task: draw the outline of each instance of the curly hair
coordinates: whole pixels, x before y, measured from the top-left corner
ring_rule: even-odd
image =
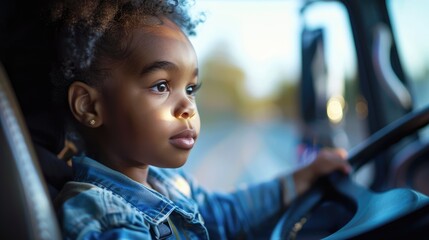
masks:
[[[127,38],[132,29],[138,26],[148,16],[164,16],[175,22],[187,35],[195,35],[195,27],[203,21],[203,14],[194,20],[188,10],[193,3],[185,0],[83,0],[79,1],[73,0],[61,0],[55,2],[51,9],[51,20],[58,33],[58,47],[59,58],[52,73],[53,84],[56,88],[56,99],[62,105],[66,99],[66,92],[71,83],[78,80],[93,85],[98,84],[99,80],[105,76],[106,72],[101,68],[99,60],[105,57],[113,59],[123,59],[129,54],[129,50],[123,40]]]

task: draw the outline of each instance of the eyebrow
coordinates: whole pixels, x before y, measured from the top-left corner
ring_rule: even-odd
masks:
[[[157,70],[170,70],[179,68],[173,63],[168,61],[156,61],[144,67],[141,72],[141,75],[144,75],[153,72]]]
[[[144,67],[142,71],[141,70],[141,75],[145,75],[146,74],[151,73],[158,70],[175,70],[179,69],[177,65],[171,62],[167,61],[156,61]],[[194,72],[194,76],[198,76],[198,68],[196,68]]]

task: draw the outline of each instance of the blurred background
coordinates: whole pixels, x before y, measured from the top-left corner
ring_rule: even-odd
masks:
[[[356,54],[347,10],[341,3],[326,1],[315,3],[303,11],[306,1],[296,0],[197,0],[194,9],[196,13],[204,12],[206,21],[197,27],[197,36],[190,37],[199,58],[200,76],[203,86],[197,95],[198,106],[202,121],[201,134],[184,169],[192,174],[199,183],[212,190],[230,190],[245,184],[267,180],[281,173],[295,170],[301,164],[303,147],[335,146],[350,149],[368,136],[367,122],[368,107],[358,88]],[[414,28],[410,28],[408,18],[425,15],[421,4],[428,5],[428,1],[391,0],[387,2],[393,21],[394,33],[398,36],[397,43],[405,61],[404,66],[412,79],[419,99],[417,104],[422,106],[428,103],[426,95],[418,92],[421,84],[427,84],[429,79],[429,38],[417,30],[426,25],[419,21]],[[301,67],[306,64],[311,64],[315,84],[311,87],[313,99],[308,99],[301,92],[307,89],[303,80],[308,77]],[[302,57],[307,54],[302,48],[305,44],[313,44],[311,63]],[[419,36],[418,42],[410,41],[410,36]]]
[[[344,79],[352,79],[355,75],[356,62],[352,51],[350,30],[347,28],[345,10],[338,4],[323,4],[322,8],[305,19],[299,14],[304,2],[295,0],[279,1],[272,0],[249,1],[201,0],[196,2],[195,11],[204,11],[206,21],[197,28],[197,37],[190,37],[199,57],[200,76],[203,86],[197,96],[199,109],[202,120],[202,130],[198,141],[185,168],[193,174],[203,185],[215,190],[230,190],[242,184],[266,180],[282,172],[294,170],[298,165],[297,159],[302,133],[299,116],[299,81],[301,77],[301,34],[304,22],[316,28],[320,22],[330,26],[336,42],[328,41],[328,48],[334,48],[327,60],[333,62],[328,86],[330,95],[341,96],[344,91]],[[320,71],[326,71],[322,65]]]

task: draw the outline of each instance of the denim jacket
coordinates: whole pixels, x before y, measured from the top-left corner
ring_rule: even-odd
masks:
[[[250,187],[240,189],[233,193],[211,193],[200,187],[180,170],[150,167],[149,171],[148,182],[156,191],[149,188],[85,156],[73,158],[74,181],[67,183],[56,199],[55,203],[65,239],[163,239],[225,239],[255,239],[262,235],[267,234],[278,218],[282,208],[281,203],[280,181],[274,180]],[[170,234],[165,235],[165,228]]]

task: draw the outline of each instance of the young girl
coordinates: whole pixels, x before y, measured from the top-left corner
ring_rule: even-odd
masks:
[[[73,158],[74,181],[67,183],[56,200],[56,205],[65,239],[164,239],[168,238],[185,239],[231,239],[256,237],[269,230],[295,196],[307,190],[317,177],[335,170],[349,171],[343,152],[335,150],[323,150],[312,164],[295,172],[264,183],[228,194],[209,193],[197,185],[183,173],[176,169],[184,164],[199,135],[200,121],[194,96],[199,87],[197,56],[186,34],[192,34],[198,21],[192,21],[187,12],[188,3],[180,1],[119,0],[69,1],[57,1],[52,12],[55,27],[58,31],[58,64],[53,76],[58,89],[58,97],[62,98],[73,122],[72,126],[81,136],[85,143],[85,155]]]

